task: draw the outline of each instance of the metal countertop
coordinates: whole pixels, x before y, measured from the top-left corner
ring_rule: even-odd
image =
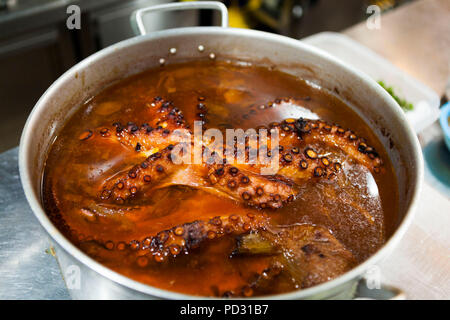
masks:
[[[50,254],[48,237],[32,212],[25,198],[20,181],[18,167],[18,147],[0,154],[0,300],[11,299],[70,299],[70,298],[55,258]]]

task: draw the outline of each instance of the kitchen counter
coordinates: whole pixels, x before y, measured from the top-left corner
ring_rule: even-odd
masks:
[[[418,0],[381,15],[380,29],[368,30],[365,21],[346,30],[343,33],[376,52],[398,67],[427,85],[441,96],[444,92],[447,81],[450,74],[450,0]]]
[[[51,254],[48,236],[35,217],[25,198],[20,181],[18,169],[18,147],[0,154],[0,300],[9,299],[70,299],[58,265],[55,258]]]
[[[381,29],[369,30],[364,22],[347,29],[343,33],[376,52],[404,71],[426,84],[440,96],[444,94],[447,82],[450,75],[450,0],[418,0],[381,15]],[[445,189],[437,188],[438,183],[426,170],[425,181],[415,218],[400,244],[392,254],[380,266],[383,281],[405,291],[408,298],[415,299],[448,299],[450,294],[450,194]],[[432,142],[444,150],[443,135],[437,122],[419,135],[419,139],[424,149]]]

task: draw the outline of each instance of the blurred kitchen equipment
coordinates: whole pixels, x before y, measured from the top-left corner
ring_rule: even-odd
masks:
[[[17,1],[19,0],[0,0],[0,10],[5,10],[10,9],[17,5]]]
[[[151,5],[173,2],[176,0],[106,0],[96,1],[80,0],[76,1],[54,0],[0,0],[4,6],[0,8],[0,134],[0,152],[18,145],[21,131],[25,123],[27,116],[38,99],[44,92],[61,74],[81,60],[99,50],[112,44],[135,36],[129,22],[130,14],[139,8]],[[200,25],[201,11],[187,11],[185,12],[163,12],[145,17],[150,30]],[[66,9],[73,4],[80,8],[81,29],[67,29],[66,20],[69,16]]]
[[[225,3],[233,8],[238,7],[250,27],[255,29],[274,32],[296,38],[300,38],[324,31],[339,31],[351,26],[367,18],[367,8],[371,5],[375,5],[379,7],[382,13],[386,11],[410,1],[411,0],[342,0],[338,1],[316,0],[226,0]]]
[[[130,16],[134,11],[146,6],[164,4],[175,2],[175,0],[142,0],[136,1],[124,2],[111,8],[109,7],[92,13],[91,18],[95,23],[97,42],[99,49],[104,48],[110,45],[134,36],[135,34],[130,24]],[[200,17],[200,13],[197,9],[183,12],[176,11],[166,12],[161,12],[153,15],[149,14],[144,17],[144,21],[149,31],[155,31],[165,29],[193,26],[199,25]]]

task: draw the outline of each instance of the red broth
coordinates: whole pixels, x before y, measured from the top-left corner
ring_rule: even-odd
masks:
[[[321,181],[310,180],[303,185],[297,200],[278,210],[266,210],[274,224],[284,226],[307,224],[322,226],[330,231],[354,256],[359,264],[379,249],[393,231],[398,204],[397,183],[387,153],[367,124],[348,106],[335,96],[288,74],[260,66],[244,65],[221,61],[199,61],[158,67],[128,78],[105,89],[82,105],[66,123],[50,149],[45,167],[43,198],[47,212],[57,227],[78,247],[97,261],[126,276],[146,284],[172,291],[202,296],[245,295],[236,288],[243,288],[269,266],[271,257],[266,255],[235,256],[231,254],[236,247],[236,236],[225,236],[202,244],[187,254],[178,256],[168,263],[150,264],[125,250],[133,240],[155,235],[160,231],[188,222],[226,215],[232,212],[260,212],[261,209],[250,208],[233,200],[221,198],[190,187],[174,186],[156,190],[145,203],[136,204],[137,210],[120,209],[94,213],[84,210],[87,202],[96,203],[98,199],[96,187],[115,171],[140,163],[136,153],[119,145],[112,145],[89,148],[79,142],[80,132],[118,121],[140,123],[145,116],[143,105],[158,95],[169,100],[183,112],[187,123],[195,118],[199,96],[204,97],[208,110],[208,126],[218,128],[248,128],[280,121],[290,115],[290,110],[271,110],[254,114],[255,107],[281,97],[301,99],[304,107],[315,113],[322,119],[352,130],[375,147],[384,162],[385,173],[368,177],[366,173],[353,169],[346,173],[359,195],[361,210],[367,210],[375,219],[370,223],[348,206],[344,195],[336,188],[331,196]],[[303,287],[285,275],[277,280],[277,284],[253,294],[273,294],[291,291]]]

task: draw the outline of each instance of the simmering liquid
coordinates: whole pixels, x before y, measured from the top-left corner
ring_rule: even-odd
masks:
[[[238,236],[232,235],[202,242],[197,248],[162,263],[150,263],[127,250],[134,240],[140,240],[184,223],[237,213],[266,212],[274,227],[287,228],[306,224],[326,228],[352,254],[359,264],[380,248],[393,231],[398,202],[397,183],[387,154],[373,132],[345,103],[333,95],[290,75],[264,67],[220,61],[197,61],[159,67],[123,80],[107,88],[81,106],[76,114],[71,117],[60,132],[49,152],[44,174],[43,200],[48,214],[57,227],[77,246],[91,257],[110,268],[135,280],[160,288],[183,293],[206,296],[275,294],[295,290],[307,286],[292,280],[292,276],[284,274],[271,284],[242,293],[240,288],[245,288],[268,268],[273,260],[272,254],[235,255]],[[141,162],[142,155],[119,144],[85,144],[80,142],[80,134],[88,129],[109,126],[116,121],[142,123],[146,119],[145,107],[156,95],[169,100],[182,111],[187,123],[192,123],[197,116],[200,96],[208,107],[207,124],[209,128],[253,128],[300,115],[297,107],[272,108],[262,111],[256,107],[281,97],[292,97],[302,102],[302,106],[326,121],[354,131],[376,149],[384,163],[384,172],[377,175],[354,165],[345,171],[346,187],[336,185],[329,181],[311,179],[302,184],[297,199],[277,210],[256,208],[188,186],[170,186],[153,191],[151,195],[130,205],[117,207],[104,207],[100,210],[88,210],[100,202],[98,195],[99,186],[116,173]],[[320,154],[331,153],[318,144],[313,146]],[[372,220],[364,216],[363,211],[370,213]]]

